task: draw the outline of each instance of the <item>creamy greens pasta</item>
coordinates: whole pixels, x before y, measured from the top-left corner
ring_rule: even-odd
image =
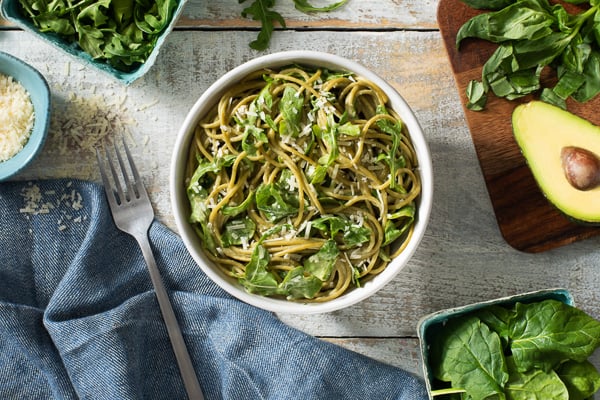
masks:
[[[386,95],[373,83],[353,74],[298,66],[257,71],[229,89],[198,125],[191,143],[186,176],[187,192],[191,208],[190,220],[201,240],[209,258],[252,293],[304,301],[326,301],[336,297],[386,268],[392,258],[402,252],[413,232],[417,200],[421,189],[416,156],[407,129],[396,113],[389,107]]]

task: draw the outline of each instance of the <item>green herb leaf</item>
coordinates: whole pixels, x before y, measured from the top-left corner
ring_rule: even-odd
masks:
[[[438,335],[432,344],[430,355],[433,362],[433,372],[436,378],[452,383],[453,388],[465,389],[472,400],[482,400],[494,395],[504,398],[504,386],[509,378],[501,344],[500,337],[478,319],[474,317],[465,317],[448,321],[445,327],[443,335]]]
[[[268,251],[261,245],[257,245],[254,249],[250,261],[246,266],[245,275],[239,279],[241,283],[249,292],[264,295],[271,295],[279,293],[278,285],[279,286],[278,282],[273,273],[267,270],[270,259]]]
[[[296,215],[298,212],[298,200],[297,195],[281,188],[273,184],[263,184],[257,189],[255,197],[257,208],[264,213],[267,219],[272,222],[277,221],[288,216]]]
[[[569,359],[581,362],[587,359],[600,344],[600,323],[582,311],[555,300],[548,300],[543,302],[527,304],[517,303],[515,307],[516,313],[510,327],[511,349],[516,365],[520,371],[526,371],[533,368],[537,368],[547,371],[555,367],[562,362]]]
[[[570,399],[569,394],[566,387],[554,370],[547,372],[540,370],[534,370],[526,372],[521,372],[517,370],[512,357],[506,357],[506,359],[509,375],[509,379],[506,385],[506,396],[507,400],[545,400],[549,399],[558,400],[566,400]]]
[[[578,101],[588,101],[600,92],[600,60],[594,53],[599,52],[600,36],[600,0],[589,0],[590,7],[571,16],[561,4],[551,4],[546,0],[516,0],[495,11],[476,15],[460,27],[456,40],[457,48],[465,38],[478,38],[500,44],[496,50],[483,66],[481,86],[469,85],[467,96],[469,100],[467,107],[475,111],[482,110],[485,106],[485,96],[491,89],[497,97],[513,100],[538,91],[541,87],[540,79],[541,71],[548,66],[552,67],[557,71],[558,83],[554,88],[543,88],[541,99],[566,108],[566,98],[571,97]],[[474,8],[485,8],[487,2],[476,0],[464,0]],[[569,0],[575,4],[584,4],[586,0]]]
[[[224,231],[221,237],[223,247],[229,247],[235,245],[247,245],[253,237],[256,227],[256,225],[250,218],[246,217],[246,218],[231,220],[224,225]]]
[[[310,299],[314,297],[322,287],[323,283],[320,279],[312,275],[305,275],[305,267],[299,266],[288,272],[280,285],[279,293],[286,295],[288,299],[301,299],[303,298]]]
[[[250,47],[256,50],[264,50],[268,47],[274,28],[274,23],[278,23],[281,27],[285,28],[286,26],[284,19],[278,12],[271,10],[274,6],[276,0],[254,0],[250,6],[245,8],[242,12],[242,17],[251,17],[253,20],[261,22],[261,29],[256,39],[250,43]],[[243,3],[247,0],[239,0],[239,3]]]
[[[301,130],[300,121],[305,100],[303,95],[291,86],[286,86],[280,103],[280,109],[282,117],[279,127],[279,133],[282,135],[288,135],[293,137],[297,137]]]
[[[406,165],[406,161],[402,155],[398,151],[403,135],[403,129],[402,122],[398,120],[398,121],[394,123],[385,117],[377,121],[378,128],[392,137],[392,145],[389,153],[382,157],[382,160],[386,162],[390,169],[391,182],[390,183],[390,188],[394,190],[400,189],[396,179],[396,173],[398,169],[402,168]],[[377,109],[377,114],[390,115],[384,105],[379,105]]]
[[[484,86],[481,82],[475,80],[471,80],[468,85],[466,90],[466,94],[468,99],[467,108],[474,111],[478,111],[483,110],[487,101],[487,92]]]
[[[568,361],[562,364],[557,371],[558,375],[568,389],[569,396],[569,400],[584,400],[589,398],[600,389],[600,374],[593,364],[586,360],[582,362]]]
[[[342,233],[344,244],[350,247],[356,246],[362,243],[369,241],[372,233],[370,229],[356,224],[347,218],[339,216],[326,216],[313,220],[311,226],[323,232],[327,232],[330,238],[335,238],[338,233]]]
[[[312,5],[306,0],[294,0],[295,8],[302,12],[308,13],[309,12],[323,12],[332,11],[340,7],[345,4],[349,0],[342,0],[332,4],[328,5],[329,6],[316,7]]]
[[[507,346],[509,342],[510,326],[511,322],[515,317],[515,310],[499,306],[489,306],[475,312],[474,316],[478,317],[484,323],[492,330],[497,333],[498,333],[502,340],[503,347]]]
[[[391,244],[403,235],[412,225],[416,214],[416,210],[415,206],[411,204],[403,207],[393,214],[389,215],[384,228],[384,235],[385,239],[382,246],[386,246]]]
[[[496,43],[500,43],[511,40],[527,40],[536,39],[547,36],[553,32],[551,27],[555,21],[545,8],[540,7],[538,2],[534,0],[521,0],[499,11],[481,14],[474,17],[461,26],[457,34],[456,41],[458,47],[464,38],[473,37],[490,41]]]
[[[304,268],[306,272],[318,278],[319,280],[324,281],[328,280],[334,268],[337,258],[339,254],[339,250],[335,241],[330,239],[325,242],[318,252],[308,257],[304,263]]]
[[[497,10],[505,7],[513,3],[518,0],[460,0],[464,3],[471,7],[476,9],[480,9]]]
[[[275,5],[275,0],[253,0],[250,6],[244,8],[241,14],[244,17],[249,17],[261,23],[261,29],[256,39],[250,43],[250,47],[256,50],[265,50],[268,48],[276,23],[285,29],[286,27],[285,21],[282,15],[276,11],[272,10]],[[307,0],[294,0],[295,8],[302,12],[325,12],[332,11],[339,8],[345,4],[348,0],[342,0],[326,6],[318,7],[314,6]],[[237,0],[240,4],[246,2],[246,0]]]
[[[72,2],[61,0],[56,0],[49,2],[38,0],[19,0],[25,15],[43,32],[54,32],[69,44],[75,43],[94,59],[111,65],[115,68],[124,71],[130,71],[145,61],[153,50],[159,35],[164,31],[171,20],[177,5],[177,0],[109,0]]]

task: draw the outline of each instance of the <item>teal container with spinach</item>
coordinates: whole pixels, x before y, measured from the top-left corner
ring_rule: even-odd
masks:
[[[591,399],[600,387],[600,373],[588,359],[600,344],[600,322],[574,306],[573,298],[566,289],[552,289],[518,295],[437,312],[425,317],[419,322],[418,333],[420,339],[424,373],[430,399],[442,400],[467,399],[479,400],[488,399],[537,399],[578,400]]]
[[[120,0],[82,1],[73,5],[65,0],[50,2],[35,0],[4,0],[0,3],[2,16],[12,23],[61,51],[73,57],[79,62],[109,75],[127,85],[146,74],[155,62],[161,47],[180,15],[187,0]]]

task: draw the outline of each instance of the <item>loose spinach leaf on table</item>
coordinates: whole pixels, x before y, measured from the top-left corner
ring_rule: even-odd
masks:
[[[243,9],[241,13],[243,17],[249,17],[261,23],[261,29],[256,39],[250,43],[250,47],[256,50],[265,50],[269,45],[276,24],[279,24],[282,28],[286,28],[285,20],[279,12],[273,10],[275,4],[275,0],[254,0],[249,6]],[[315,7],[307,0],[294,0],[295,8],[302,12],[308,13],[311,12],[326,12],[334,10],[344,5],[349,0],[342,0],[326,6],[320,7]],[[246,2],[246,0],[238,0],[240,4]]]

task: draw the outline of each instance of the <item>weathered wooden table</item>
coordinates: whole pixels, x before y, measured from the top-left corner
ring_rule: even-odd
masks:
[[[371,68],[391,83],[412,106],[423,127],[432,152],[435,180],[434,203],[429,227],[419,249],[405,270],[375,296],[348,309],[323,315],[279,315],[283,321],[308,333],[422,375],[416,328],[420,317],[437,310],[543,288],[562,287],[569,289],[580,307],[600,319],[600,238],[590,239],[539,254],[528,254],[514,250],[502,239],[490,202],[436,21],[437,0],[350,0],[344,8],[332,13],[307,16],[293,9],[292,1],[278,1],[278,9],[286,18],[289,30],[275,32],[268,52],[296,49],[322,50],[353,59]],[[187,112],[204,90],[226,71],[262,53],[250,49],[248,44],[256,35],[257,23],[239,17],[244,5],[235,0],[190,0],[176,28],[168,38],[154,66],[146,76],[127,87],[78,63],[25,32],[0,22],[0,48],[30,63],[43,73],[51,86],[54,103],[50,137],[41,156],[16,178],[21,180],[67,177],[100,181],[95,158],[90,146],[105,135],[127,134],[136,145],[133,150],[150,192],[159,220],[174,229],[168,190],[169,167],[173,142]]]

